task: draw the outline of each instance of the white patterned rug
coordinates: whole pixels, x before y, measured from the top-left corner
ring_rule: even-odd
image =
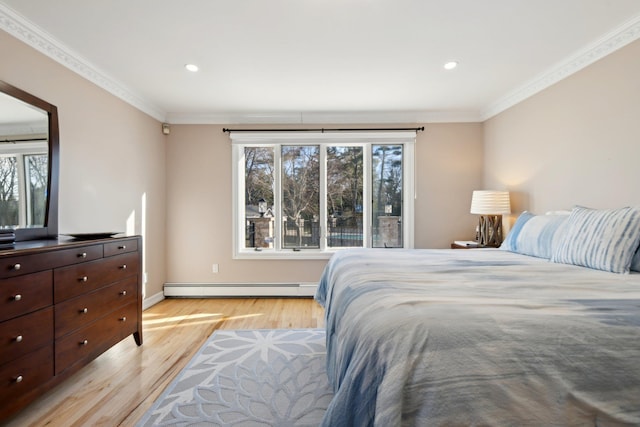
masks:
[[[212,335],[138,423],[138,427],[149,426],[318,426],[333,395],[327,380],[326,369],[325,331],[320,329],[304,329],[290,330],[280,330],[216,331]]]

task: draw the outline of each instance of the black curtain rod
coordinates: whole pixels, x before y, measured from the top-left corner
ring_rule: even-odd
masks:
[[[319,132],[323,133],[328,132],[339,132],[360,131],[358,132],[369,131],[424,131],[424,127],[418,127],[416,128],[359,128],[337,129],[327,129],[323,128],[307,129],[233,129],[223,128],[223,132],[292,132]]]

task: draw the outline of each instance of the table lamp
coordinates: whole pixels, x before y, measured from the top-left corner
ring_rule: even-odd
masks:
[[[499,247],[503,240],[502,227],[502,214],[511,214],[509,192],[505,191],[481,190],[473,191],[470,213],[480,215],[478,231],[478,242],[480,246],[493,247]]]

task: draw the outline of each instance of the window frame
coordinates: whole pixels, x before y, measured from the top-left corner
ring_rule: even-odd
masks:
[[[328,259],[336,252],[354,247],[327,247],[326,178],[326,146],[363,146],[364,157],[363,162],[363,199],[368,201],[363,208],[363,248],[372,247],[372,206],[370,206],[372,199],[372,161],[371,146],[380,144],[403,145],[403,199],[402,206],[403,248],[414,248],[414,210],[416,194],[415,189],[415,153],[416,131],[348,131],[344,132],[326,131],[320,132],[282,131],[229,131],[232,147],[232,207],[233,259]],[[281,145],[319,145],[321,170],[320,175],[320,247],[316,249],[282,249],[281,244],[281,195],[281,168],[280,149]],[[245,219],[244,192],[245,178],[244,151],[245,146],[274,147],[274,167],[277,172],[274,178],[274,215],[276,219],[274,226],[275,248],[263,248],[259,250],[244,247],[246,217]]]

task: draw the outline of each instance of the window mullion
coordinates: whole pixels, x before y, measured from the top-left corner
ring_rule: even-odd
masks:
[[[274,152],[274,166],[275,170],[274,177],[274,242],[274,250],[278,251],[282,250],[283,232],[282,227],[283,221],[282,214],[283,216],[282,201],[282,194],[281,177],[282,173],[281,154],[281,144],[277,144],[273,146]]]
[[[368,248],[372,247],[372,198],[372,180],[373,176],[372,169],[372,144],[367,144],[364,151],[363,168],[363,247]]]
[[[319,152],[320,156],[319,191],[319,223],[320,243],[319,241],[320,250],[324,251],[327,247],[327,225],[328,221],[327,214],[327,151],[328,144],[321,144]]]
[[[415,221],[414,217],[415,201],[417,197],[416,191],[415,168],[415,140],[404,143],[405,151],[403,162],[403,212],[407,213],[403,215],[403,248],[414,249],[414,227]]]

